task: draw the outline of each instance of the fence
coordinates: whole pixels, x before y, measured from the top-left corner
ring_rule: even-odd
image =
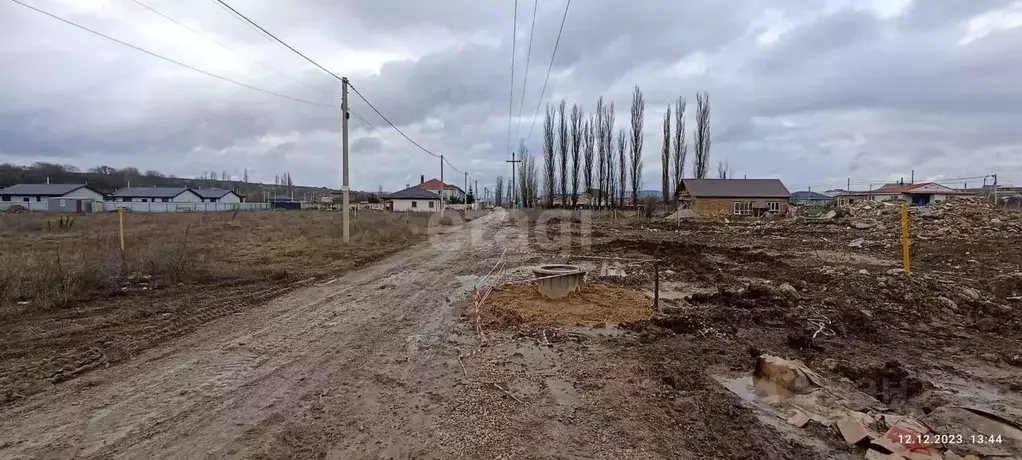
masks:
[[[221,212],[244,211],[263,211],[271,209],[271,203],[214,203],[192,202],[103,202],[103,211],[116,211],[120,206],[132,212],[155,213],[180,212]]]
[[[26,202],[24,201],[2,201],[0,204],[0,211],[5,211],[14,206],[20,206],[20,207],[30,211],[48,211],[48,201],[39,201],[41,202],[31,201]]]

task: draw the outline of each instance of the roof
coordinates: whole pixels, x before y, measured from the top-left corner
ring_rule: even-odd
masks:
[[[694,197],[699,198],[725,197],[730,198],[788,198],[790,193],[779,179],[683,179],[684,190]]]
[[[422,189],[421,185],[412,187],[396,192],[382,196],[385,199],[414,199],[437,200],[441,199],[438,195],[432,192]]]
[[[208,188],[206,189],[193,189],[193,191],[201,197],[205,199],[214,198],[220,198],[230,193],[234,193],[239,196],[244,196],[230,190],[215,188]]]
[[[791,196],[792,199],[801,200],[813,200],[828,201],[833,198],[829,196],[824,194],[810,191],[798,191],[792,193]]]
[[[458,186],[450,184],[446,184],[435,178],[424,182],[417,186],[424,189],[440,189],[442,185],[442,187],[447,190],[456,190],[463,193],[463,191]]]
[[[0,194],[7,195],[21,195],[44,196],[61,196],[87,186],[83,184],[17,184],[10,187],[0,190]]]
[[[126,187],[118,190],[111,194],[112,197],[145,197],[172,198],[192,189],[185,187]]]
[[[877,189],[867,192],[870,194],[900,194],[908,192],[916,188],[930,184],[928,183],[923,183],[919,184],[887,184]]]

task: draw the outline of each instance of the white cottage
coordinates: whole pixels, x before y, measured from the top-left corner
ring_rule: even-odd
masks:
[[[202,197],[192,189],[185,187],[127,187],[118,190],[110,196],[112,201],[119,202],[146,202],[155,203],[159,202],[192,203],[199,203],[203,201]]]
[[[422,189],[418,187],[411,187],[404,190],[383,196],[385,210],[392,211],[427,212],[437,212],[440,208],[440,199],[439,195]]]
[[[19,184],[0,190],[0,202],[44,202],[50,198],[83,199],[97,201],[103,201],[104,197],[101,193],[84,184]]]
[[[244,196],[229,190],[213,188],[207,189],[195,189],[194,191],[201,197],[203,202],[216,203],[239,203],[244,201]]]

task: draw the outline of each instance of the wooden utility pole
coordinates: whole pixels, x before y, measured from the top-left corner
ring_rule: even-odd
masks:
[[[521,163],[521,160],[515,160],[515,151],[512,151],[512,160],[506,160],[507,163],[511,163],[512,167],[512,172],[511,191],[512,191],[510,203],[509,203],[512,208],[516,207],[517,196],[516,189],[516,181],[515,177],[516,173],[516,163]]]
[[[348,127],[349,116],[348,107],[348,78],[342,77],[342,124],[343,164],[342,187],[342,198],[343,220],[342,240],[344,244],[349,244],[350,240],[350,222],[349,209],[350,205],[349,186],[349,150]]]

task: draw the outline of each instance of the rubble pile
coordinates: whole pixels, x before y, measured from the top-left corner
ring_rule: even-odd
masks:
[[[935,203],[925,206],[913,207],[909,208],[912,234],[922,239],[964,235],[982,235],[991,236],[1022,233],[1022,214],[994,207],[987,199],[979,197],[959,197],[954,199]],[[864,202],[854,205],[845,207],[827,216],[854,229],[885,236],[897,235],[900,230],[901,202]]]

